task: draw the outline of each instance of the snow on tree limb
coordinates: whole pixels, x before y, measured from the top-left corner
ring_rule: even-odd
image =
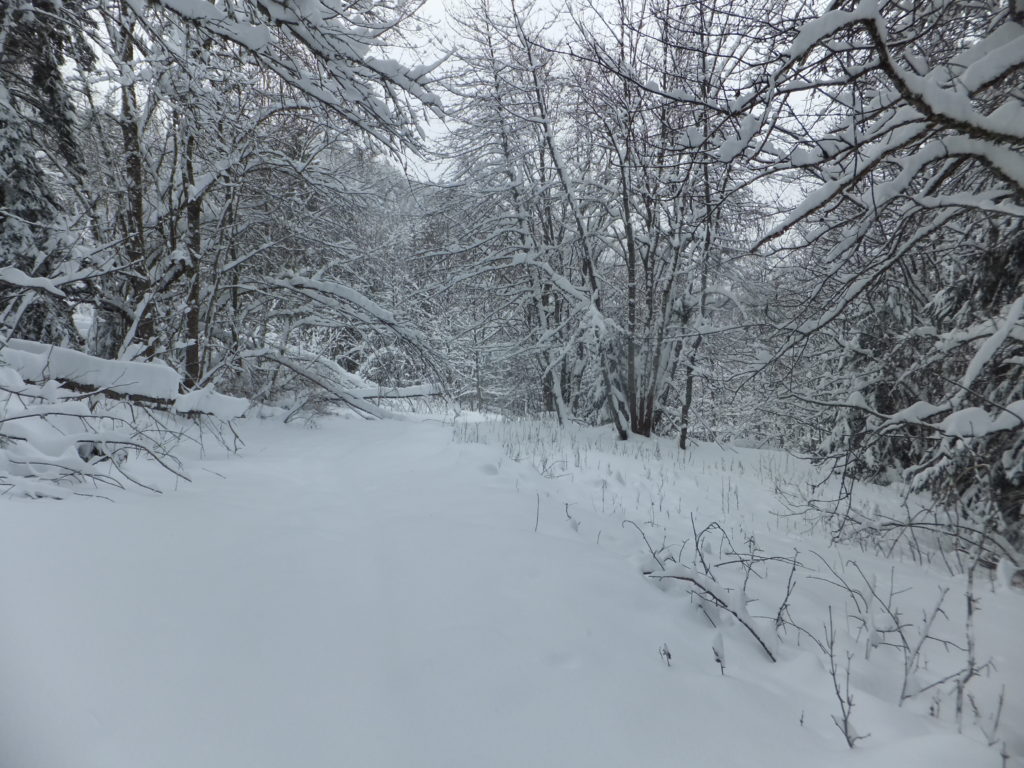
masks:
[[[308,299],[347,316],[353,317],[367,323],[386,327],[407,342],[417,345],[422,345],[425,339],[422,333],[399,322],[395,315],[355,289],[333,280],[315,279],[295,275],[281,278],[269,278],[265,281],[270,285],[293,290]]]
[[[15,266],[0,267],[0,283],[15,287],[20,287],[45,291],[59,297],[64,297],[65,293],[59,288],[54,280],[47,278],[30,276]]]
[[[162,363],[107,360],[70,349],[22,339],[9,339],[0,350],[0,362],[12,368],[24,381],[38,384],[53,381],[78,391],[137,401],[141,403],[165,407],[182,414],[207,414],[226,420],[241,417],[249,406],[248,400],[216,393],[211,386],[180,394],[182,377],[178,372]]]
[[[370,403],[360,391],[342,386],[337,380],[332,378],[325,372],[318,372],[315,368],[328,362],[317,356],[289,354],[283,354],[277,350],[265,349],[247,353],[245,357],[257,357],[271,361],[288,369],[354,410],[368,416],[380,419],[401,418],[392,412]]]
[[[403,14],[395,8],[379,2],[375,7],[381,21],[371,21],[372,14],[361,14],[338,0],[317,0],[299,5],[278,0],[236,0],[218,5],[206,0],[153,0],[156,4],[203,29],[212,36],[234,43],[289,85],[341,115],[357,127],[392,148],[415,139],[408,129],[411,122],[402,101],[408,96],[441,117],[441,102],[425,83],[432,67],[407,67],[392,60],[371,55],[373,50],[385,47],[382,37],[396,26]],[[145,0],[127,0],[139,20],[145,19]],[[301,46],[309,57],[288,53],[287,41]]]

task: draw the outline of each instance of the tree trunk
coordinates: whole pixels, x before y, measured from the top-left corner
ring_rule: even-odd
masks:
[[[185,173],[186,194],[190,195],[186,207],[186,214],[190,262],[189,275],[189,290],[186,313],[186,333],[188,344],[185,353],[185,385],[190,388],[198,386],[202,377],[202,361],[200,344],[201,314],[200,302],[201,294],[201,233],[200,229],[203,203],[201,193],[193,196],[195,138],[190,134],[186,142]]]

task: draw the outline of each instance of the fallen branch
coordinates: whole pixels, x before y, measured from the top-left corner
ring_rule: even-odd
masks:
[[[684,565],[675,565],[670,569],[660,573],[648,573],[649,578],[678,580],[692,584],[700,590],[700,597],[709,599],[719,607],[732,614],[748,631],[755,639],[772,662],[777,661],[774,649],[776,645],[774,638],[767,638],[760,632],[746,608],[744,593],[731,593],[709,576],[700,573]]]

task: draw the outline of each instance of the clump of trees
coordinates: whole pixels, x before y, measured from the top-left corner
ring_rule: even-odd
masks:
[[[763,105],[749,112],[759,123],[750,157],[772,173],[813,178],[809,193],[761,240],[785,250],[794,267],[786,276],[786,290],[799,298],[785,316],[776,313],[774,325],[784,356],[799,356],[808,348],[822,363],[815,378],[798,384],[792,392],[832,424],[830,437],[813,447],[836,460],[839,472],[875,480],[901,476],[915,489],[928,490],[974,538],[981,537],[996,555],[1019,551],[1024,543],[1021,512],[1024,499],[1024,378],[1021,363],[1024,298],[1024,164],[1024,133],[1020,126],[1024,61],[1024,6],[1016,2],[967,3],[954,0],[911,9],[899,3],[840,3],[801,27],[768,78],[752,87]]]
[[[831,462],[843,480],[906,481],[910,489],[928,491],[965,537],[984,540],[991,554],[1019,552],[1024,480],[1022,201],[1022,6],[1017,2],[966,3],[950,0],[921,7],[895,2],[839,2],[820,13],[762,1],[574,3],[559,17],[520,3],[471,3],[451,71],[453,130],[446,147],[464,216],[441,260],[484,286],[490,307],[473,326],[477,381],[502,380],[511,359],[535,410],[552,411],[560,418],[609,422],[624,440],[631,434],[676,433],[683,448],[692,439],[746,437],[799,447]],[[837,529],[862,525],[849,506],[835,516]]]
[[[944,0],[923,6],[890,0],[841,0],[820,11],[766,0],[572,2],[560,13],[524,2],[469,2],[455,24],[447,61],[435,70],[395,51],[417,7],[397,0],[295,4],[281,0],[176,3],[169,0],[19,0],[0,7],[0,344],[18,338],[118,361],[164,361],[179,373],[184,391],[211,386],[258,401],[314,406],[329,401],[380,415],[366,393],[435,382],[472,406],[610,424],[619,436],[673,434],[684,449],[695,439],[747,439],[799,447],[830,461],[843,480],[901,481],[928,492],[960,530],[995,552],[1019,552],[1024,481],[1024,179],[1022,117],[1024,6],[1017,0]],[[412,182],[397,170],[396,153],[423,151],[426,116],[448,129],[433,148],[446,171],[438,184]],[[836,527],[861,524],[848,507]]]
[[[0,127],[4,253],[1,335],[83,348],[100,358],[166,361],[181,371],[188,389],[215,383],[243,395],[268,398],[281,394],[290,375],[332,379],[326,368],[308,372],[308,363],[322,356],[352,373],[381,337],[397,344],[416,340],[406,323],[363,294],[372,287],[379,298],[400,298],[404,271],[387,288],[374,283],[401,255],[403,231],[380,237],[394,222],[386,200],[403,179],[380,155],[418,145],[417,112],[439,104],[425,84],[427,73],[383,57],[410,10],[402,4],[372,3],[358,9],[330,0],[301,7],[273,0],[212,3],[24,0],[0,9]]]

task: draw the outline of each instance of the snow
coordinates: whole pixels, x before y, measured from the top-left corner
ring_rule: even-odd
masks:
[[[248,447],[241,457],[208,453],[194,482],[159,496],[126,490],[113,504],[95,499],[0,503],[0,764],[14,768],[177,766],[549,766],[789,765],[935,766],[1000,765],[997,752],[917,708],[896,706],[889,697],[885,647],[875,649],[871,667],[857,668],[854,723],[871,736],[851,752],[830,719],[837,710],[830,679],[813,644],[782,635],[773,665],[745,630],[722,611],[714,628],[684,591],[660,589],[638,569],[651,555],[626,519],[634,520],[656,546],[712,516],[756,536],[761,548],[792,547],[794,533],[780,528],[767,489],[782,474],[797,475],[801,467],[780,453],[702,446],[683,456],[659,440],[617,445],[606,433],[579,429],[556,438],[548,427],[469,419],[455,428],[432,422],[327,419],[313,429],[269,421],[241,423]],[[1024,597],[1007,588],[981,596],[979,646],[997,657],[1000,680],[1011,681],[1024,670],[1014,644],[1024,627]],[[775,611],[768,581],[741,590],[719,570],[716,584],[729,608],[757,616]],[[896,577],[900,588],[933,599],[936,575],[913,564],[866,557],[864,566]],[[1022,686],[1008,686],[1002,722],[1012,755],[1024,753]],[[792,606],[797,617],[835,590],[829,584],[801,577]],[[466,441],[504,441],[521,459],[513,462],[500,448]],[[990,706],[996,681],[978,692],[979,704]],[[817,545],[838,566],[849,555]],[[659,485],[668,489],[662,510],[652,494]]]
[[[145,363],[105,360],[74,350],[22,339],[9,339],[4,347],[0,349],[0,363],[12,366],[25,381],[41,382],[51,379],[69,381],[83,386],[106,390],[120,394],[142,396],[155,399],[172,400],[177,397],[181,379],[179,374],[170,367],[157,363]]]
[[[1024,61],[1024,40],[1024,27],[1015,22],[1008,22],[1001,25],[984,39],[971,46],[963,57],[968,61],[960,61],[961,56],[957,57],[959,64],[967,64],[966,69],[957,74],[957,79],[969,93],[973,93],[1015,67],[1019,67]]]
[[[927,419],[931,418],[941,413],[946,409],[945,406],[932,404],[926,401],[917,401],[911,405],[897,412],[888,418],[886,422],[887,425],[905,423],[925,423]]]
[[[57,296],[63,297],[65,294],[53,281],[47,278],[29,276],[25,272],[15,267],[8,266],[4,267],[0,267],[0,283],[18,287],[31,288],[47,291]]]
[[[210,20],[223,18],[225,13],[206,0],[161,0],[162,5],[185,18],[193,20]]]
[[[863,0],[851,11],[831,10],[814,19],[807,22],[801,27],[797,37],[786,52],[784,58],[788,61],[793,62],[805,55],[815,45],[820,41],[828,38],[847,26],[875,19],[878,11],[878,3],[873,0]]]
[[[1024,428],[1024,400],[1018,400],[992,413],[981,407],[969,407],[952,412],[938,425],[946,435],[958,437],[982,437],[996,432]]]
[[[745,117],[741,124],[737,135],[722,142],[718,151],[718,156],[721,161],[728,163],[733,161],[740,155],[750,142],[760,126],[760,120],[752,114]]]
[[[387,387],[381,386],[356,388],[350,391],[353,396],[366,399],[373,398],[405,398],[434,396],[442,393],[441,387],[434,384],[420,384],[397,387]]]
[[[337,281],[315,279],[294,275],[284,279],[271,279],[267,282],[279,287],[292,289],[299,292],[308,299],[366,322],[378,322],[390,328],[407,340],[414,342],[423,342],[423,335],[415,330],[402,325],[394,315],[360,292]]]
[[[216,392],[212,385],[208,386],[177,396],[173,406],[174,411],[180,413],[188,413],[192,412],[209,414],[224,421],[242,417],[248,408],[250,403],[247,399],[229,396]]]
[[[970,407],[953,412],[938,425],[949,436],[979,436],[987,434],[992,431],[993,419],[985,409],[978,407]]]
[[[204,413],[226,420],[242,417],[249,405],[248,400],[216,393],[212,385],[179,395],[181,376],[173,369],[159,361],[141,362],[102,359],[75,350],[22,339],[11,339],[0,350],[0,364],[9,366],[22,382],[51,383],[58,381],[119,394],[145,398],[156,401],[169,401],[174,411],[180,413]]]
[[[975,353],[968,365],[961,379],[960,386],[960,392],[955,398],[955,402],[962,400],[970,390],[983,368],[990,362],[1018,324],[1024,316],[1024,296],[1019,296],[1008,309],[1004,320],[994,333],[984,340]]]

